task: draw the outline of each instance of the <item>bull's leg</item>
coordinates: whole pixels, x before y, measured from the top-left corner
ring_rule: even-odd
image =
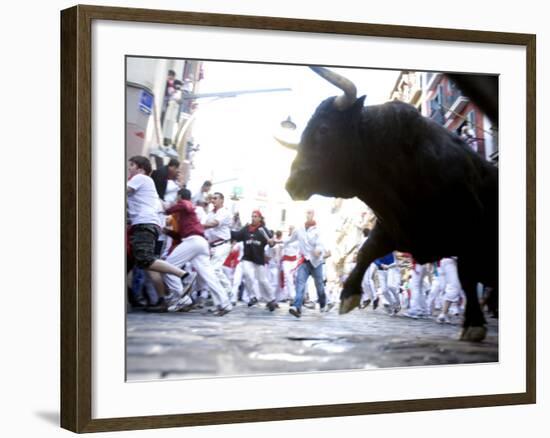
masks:
[[[466,296],[466,306],[464,316],[463,328],[460,336],[460,340],[476,342],[480,342],[485,338],[487,331],[485,318],[481,309],[477,293],[477,278],[476,271],[480,268],[475,266],[475,262],[466,257],[458,257],[458,271],[461,284]]]
[[[372,262],[378,258],[387,254],[393,250],[393,243],[387,236],[381,227],[377,224],[370,233],[368,238],[359,250],[357,257],[357,261],[356,265],[346,280],[340,297],[341,299],[339,313],[344,314],[349,312],[359,306],[362,292],[361,283],[365,272]]]

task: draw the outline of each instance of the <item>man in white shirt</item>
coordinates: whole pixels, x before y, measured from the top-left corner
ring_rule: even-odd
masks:
[[[155,252],[155,246],[161,227],[158,211],[158,195],[153,181],[149,176],[152,170],[150,161],[144,156],[135,156],[129,159],[127,191],[128,218],[130,222],[130,230],[129,237],[131,244],[132,256],[137,266],[143,269],[168,274],[172,274],[183,279],[189,275],[187,272],[158,258]]]
[[[214,208],[208,214],[203,224],[205,231],[205,236],[209,243],[211,256],[211,263],[215,273],[220,283],[227,293],[231,295],[232,287],[231,283],[225,274],[223,269],[223,265],[231,250],[231,232],[232,216],[228,209],[224,206],[224,196],[221,192],[216,192],[211,195],[211,202]],[[236,297],[230,296],[231,302],[236,303]]]
[[[314,210],[310,209],[306,211],[306,221],[303,227],[298,228],[285,243],[285,245],[297,240],[299,242],[300,252],[304,259],[298,268],[296,276],[296,297],[293,305],[289,309],[289,313],[298,318],[301,316],[301,312],[306,284],[309,277],[313,277],[318,297],[321,312],[325,312],[326,296],[324,287],[323,270],[323,260],[324,249],[322,245],[318,228],[314,219]]]
[[[208,202],[209,193],[211,189],[212,185],[212,182],[207,180],[202,185],[199,192],[195,194],[192,198],[192,201],[194,205],[203,205],[203,203]]]

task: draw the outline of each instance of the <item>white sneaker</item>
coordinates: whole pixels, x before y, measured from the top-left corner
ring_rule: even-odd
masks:
[[[327,304],[326,304],[324,308],[320,310],[322,311],[320,312],[324,312],[326,313],[330,312],[335,305],[335,303],[331,302]]]
[[[220,307],[215,311],[213,312],[215,316],[223,316],[231,311],[233,308],[232,304],[229,304],[224,307]]]
[[[419,319],[421,316],[421,314],[417,312],[409,310],[405,312],[404,311],[403,316],[414,319]]]
[[[437,318],[437,322],[441,324],[447,324],[451,323],[450,319],[449,318],[446,314],[440,313]]]
[[[193,305],[193,301],[192,300],[189,296],[186,295],[170,303],[167,310],[170,312],[180,312],[189,311]]]

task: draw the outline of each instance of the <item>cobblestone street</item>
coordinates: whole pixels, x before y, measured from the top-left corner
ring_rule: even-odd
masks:
[[[317,310],[303,309],[302,318],[297,319],[288,313],[288,305],[284,304],[272,313],[261,306],[249,308],[241,303],[231,312],[223,317],[215,317],[204,309],[196,309],[186,313],[168,313],[158,314],[135,312],[127,314],[127,380],[173,379],[194,377],[221,376],[356,369],[491,362],[498,361],[498,320],[488,319],[488,336],[484,342],[478,344],[457,341],[461,323],[458,318],[451,324],[437,324],[434,319],[415,320],[401,316],[390,317],[381,309],[356,310],[346,315],[339,315],[335,307],[331,312],[322,314]]]

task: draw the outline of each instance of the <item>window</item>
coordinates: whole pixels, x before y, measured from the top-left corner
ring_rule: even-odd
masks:
[[[439,108],[438,109],[443,105],[443,87],[440,83],[437,88],[437,93],[435,97],[435,99],[437,103]]]
[[[470,127],[475,130],[476,122],[475,112],[476,111],[472,110],[470,111],[469,111],[466,117],[467,120]]]

